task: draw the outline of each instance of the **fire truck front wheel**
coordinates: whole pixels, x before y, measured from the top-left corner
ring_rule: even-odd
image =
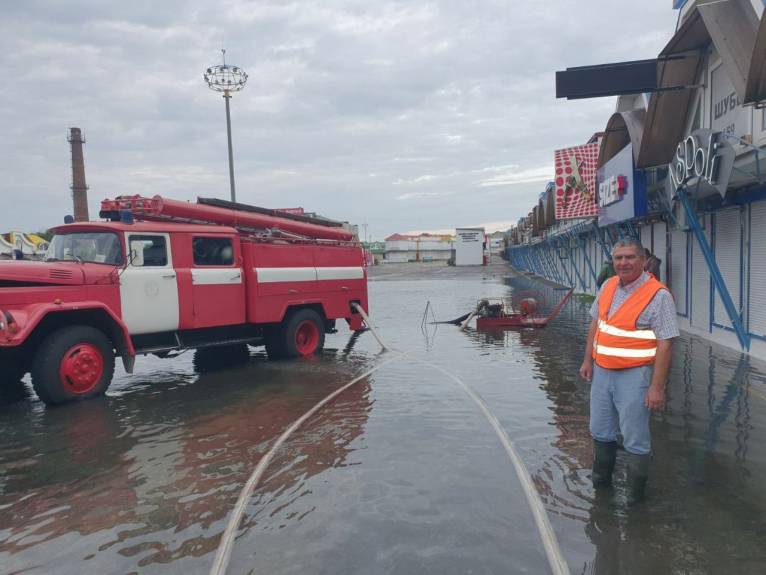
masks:
[[[7,385],[12,385],[18,383],[29,370],[27,365],[21,359],[15,358],[7,358],[0,357],[0,387]]]
[[[32,384],[39,398],[48,405],[53,405],[93,397],[104,393],[111,383],[115,363],[112,343],[106,335],[96,328],[81,325],[63,328],[53,332],[44,339],[36,355],[32,372]]]
[[[324,322],[319,314],[311,309],[305,308],[292,311],[267,339],[267,352],[271,358],[293,358],[310,355],[320,352],[324,345]]]

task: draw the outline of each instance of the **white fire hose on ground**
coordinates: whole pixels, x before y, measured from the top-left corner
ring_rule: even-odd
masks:
[[[245,513],[248,502],[276,452],[285,442],[303,423],[347,389],[393,361],[409,357],[413,360],[433,368],[443,373],[459,385],[477,405],[492,427],[504,448],[520,481],[540,535],[551,570],[554,575],[570,575],[567,563],[563,557],[556,537],[545,510],[544,505],[524,464],[510,439],[498,420],[480,396],[467,384],[454,374],[437,365],[427,361],[410,357],[407,353],[397,352],[388,347],[382,340],[367,314],[361,306],[355,303],[354,307],[362,316],[366,324],[384,351],[394,351],[394,355],[358,376],[320,401],[285,430],[258,463],[242,490],[223,533],[209,575],[224,575],[228,566],[237,530]],[[462,330],[475,313],[475,312],[463,323]]]
[[[352,305],[355,310],[359,312],[368,327],[384,351],[392,351],[382,340],[372,322],[367,314],[360,304],[353,302]]]

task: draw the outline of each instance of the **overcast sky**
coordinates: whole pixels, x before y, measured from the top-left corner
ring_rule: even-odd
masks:
[[[244,68],[250,76],[246,89],[231,99],[237,200],[267,207],[298,207],[367,226],[367,235],[377,240],[392,233],[494,223],[503,229],[530,210],[553,170],[553,149],[584,143],[592,133],[603,129],[614,106],[613,98],[569,102],[555,99],[555,71],[573,66],[655,57],[673,33],[676,15],[670,0],[614,1],[533,0],[420,2],[319,0],[312,2],[131,0],[123,3],[94,0],[25,0],[4,3],[0,23],[0,62],[6,75],[0,90],[0,117],[2,121],[0,231],[46,229],[71,212],[68,127],[80,127],[86,140],[85,159],[91,217],[96,218],[100,199],[123,194],[162,195],[183,200],[203,196],[229,197],[224,101],[203,83],[203,70],[220,62],[222,46],[227,49],[227,62]]]

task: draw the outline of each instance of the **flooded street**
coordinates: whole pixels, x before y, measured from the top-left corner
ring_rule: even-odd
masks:
[[[588,320],[588,303],[573,299],[546,329],[497,332],[461,331],[450,325],[420,327],[427,300],[440,321],[467,313],[479,298],[537,289],[544,305],[552,307],[565,292],[519,279],[504,280],[511,268],[465,269],[403,264],[371,269],[369,287],[372,316],[384,341],[403,353],[353,386],[301,427],[276,455],[249,504],[233,549],[229,573],[549,573],[545,552],[518,477],[487,420],[455,380],[422,360],[437,365],[472,387],[484,399],[520,453],[544,503],[571,573],[762,573],[766,555],[766,364],[685,334],[676,343],[668,390],[668,409],[652,419],[654,456],[647,503],[628,509],[623,488],[623,462],[618,458],[616,488],[596,496],[590,484],[591,442],[588,430],[588,384],[578,378]],[[259,347],[246,363],[198,374],[191,352],[173,360],[140,357],[134,375],[119,371],[106,397],[47,410],[26,385],[27,398],[6,398],[0,408],[0,569],[4,573],[207,573],[229,515],[253,468],[282,432],[323,397],[388,359],[369,331],[356,337],[340,324],[338,334],[328,335],[323,355],[299,361],[269,361]]]

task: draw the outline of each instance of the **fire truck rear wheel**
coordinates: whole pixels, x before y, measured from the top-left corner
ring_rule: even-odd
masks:
[[[44,339],[36,355],[32,371],[32,383],[35,391],[42,401],[49,405],[53,405],[92,397],[103,394],[109,386],[113,376],[115,360],[112,343],[106,335],[96,328],[81,325],[63,328],[53,332]]]
[[[267,351],[270,357],[280,357],[293,358],[315,354],[321,351],[324,345],[324,322],[319,314],[311,309],[305,308],[293,311],[285,318],[276,331],[270,343],[267,338]]]

